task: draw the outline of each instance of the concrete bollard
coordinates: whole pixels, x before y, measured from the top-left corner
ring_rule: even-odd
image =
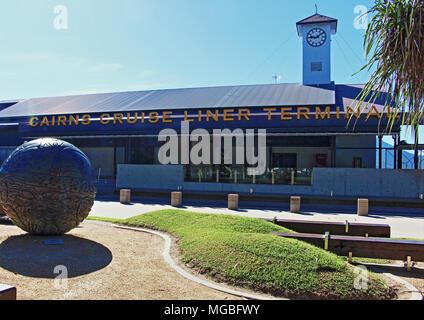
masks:
[[[292,196],[290,199],[290,212],[293,213],[298,213],[300,212],[301,198],[302,197],[296,196]]]
[[[357,212],[358,216],[368,216],[369,208],[369,200],[367,199],[358,199],[358,205]]]
[[[131,202],[131,190],[127,189],[121,189],[120,192],[120,203],[123,204],[130,204]]]
[[[16,300],[17,298],[17,291],[15,287],[8,286],[6,285],[0,284],[0,301],[12,300]]]
[[[182,192],[172,192],[171,195],[171,206],[176,207],[181,207],[182,205]]]
[[[239,208],[239,195],[237,194],[229,194],[228,197],[228,209],[233,210],[238,210]]]

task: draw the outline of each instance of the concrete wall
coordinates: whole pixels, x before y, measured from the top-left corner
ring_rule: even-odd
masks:
[[[367,197],[373,198],[408,199],[420,199],[420,194],[424,194],[424,171],[405,170],[361,169],[337,168],[315,168],[313,172],[313,186],[242,184],[208,183],[183,182],[183,166],[141,165],[118,165],[117,189],[128,188],[135,190],[154,191],[174,191],[181,187],[183,191],[189,192],[228,193],[250,194],[252,190],[255,195],[279,195],[283,196],[292,195],[323,197],[329,197],[333,191],[334,197],[347,198]]]
[[[380,169],[364,169],[330,168],[319,168],[314,170],[314,193],[322,195],[329,195],[333,190],[334,196],[347,197],[363,197],[413,199],[419,199],[420,194],[424,194],[424,170],[402,170]]]

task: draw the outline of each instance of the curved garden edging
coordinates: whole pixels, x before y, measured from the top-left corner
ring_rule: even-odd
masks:
[[[202,285],[225,293],[244,298],[254,300],[269,300],[269,298],[240,291],[230,289],[199,278],[186,271],[178,265],[175,262],[172,258],[170,253],[172,240],[168,234],[161,232],[144,228],[133,227],[111,224],[113,227],[117,228],[139,232],[143,232],[159,236],[165,241],[164,249],[162,255],[165,261],[176,271],[185,278]],[[411,292],[411,296],[409,300],[423,300],[423,297],[419,290],[413,286],[413,285],[397,276],[377,268],[386,266],[385,265],[373,264],[368,265],[373,268],[374,272],[382,274],[403,285]],[[280,299],[282,300],[290,300],[288,299]],[[356,265],[351,267],[356,268]],[[274,298],[279,299],[281,298]]]
[[[142,228],[130,227],[115,225],[113,226],[117,228],[153,234],[159,236],[165,240],[165,246],[163,252],[163,257],[168,264],[176,271],[181,275],[186,278],[190,280],[213,289],[226,293],[248,299],[255,300],[270,300],[258,295],[254,295],[234,290],[217,285],[205,280],[196,277],[186,271],[175,263],[170,254],[171,246],[171,237],[164,233],[157,231]],[[284,300],[289,300],[287,299],[281,299]]]

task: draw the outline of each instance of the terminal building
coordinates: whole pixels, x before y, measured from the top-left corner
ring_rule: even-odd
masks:
[[[41,137],[54,137],[68,141],[85,152],[95,168],[99,183],[99,192],[111,192],[123,188],[153,192],[165,192],[180,190],[190,193],[232,193],[274,196],[300,195],[304,196],[352,198],[360,196],[375,198],[418,199],[422,196],[424,183],[421,172],[401,170],[401,154],[395,147],[399,144],[400,126],[395,124],[390,133],[394,143],[392,170],[382,170],[382,139],[390,111],[384,108],[384,96],[372,104],[357,106],[356,99],[363,85],[337,84],[331,80],[331,37],[337,34],[338,20],[317,14],[296,23],[297,33],[303,40],[303,83],[294,83],[158,90],[28,99],[17,101],[0,101],[0,161],[4,160],[15,148],[24,142]],[[205,165],[181,164],[163,165],[158,162],[159,149],[163,143],[158,140],[158,134],[164,129],[173,129],[179,132],[183,120],[192,129],[206,129],[209,133],[214,129],[266,129],[266,172],[257,176],[247,174],[248,164],[230,164],[226,163]],[[407,182],[403,187],[401,181]]]

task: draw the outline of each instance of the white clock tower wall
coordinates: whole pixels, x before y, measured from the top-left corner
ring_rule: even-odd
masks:
[[[330,24],[321,24],[311,24],[302,26],[303,48],[303,85],[310,85],[331,84],[331,29]],[[313,46],[308,43],[307,36],[309,32],[316,28],[321,29],[325,31],[326,37],[325,42],[319,46]]]

